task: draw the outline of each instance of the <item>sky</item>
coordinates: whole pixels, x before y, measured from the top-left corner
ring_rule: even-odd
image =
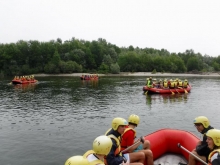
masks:
[[[0,0],[0,43],[15,43],[20,40],[28,41],[33,40],[37,40],[41,42],[47,42],[60,38],[62,41],[71,40],[71,38],[81,39],[89,41],[98,40],[98,38],[103,38],[108,42],[116,45],[120,47],[127,47],[131,45],[134,47],[144,48],[165,49],[172,53],[185,52],[186,50],[193,49],[195,53],[216,57],[220,55],[220,0]]]

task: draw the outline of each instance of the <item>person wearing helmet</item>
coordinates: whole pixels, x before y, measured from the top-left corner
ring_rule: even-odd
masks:
[[[186,88],[187,88],[187,87],[189,84],[186,78],[183,83],[183,87]]]
[[[210,123],[207,117],[203,116],[199,116],[195,118],[193,123],[199,133],[200,132],[203,136],[203,140],[198,142],[196,148],[191,152],[195,155],[201,159],[207,162],[208,162],[208,157],[211,151],[210,150],[206,141],[207,139],[206,132],[214,128],[211,125],[210,127]],[[197,160],[194,156],[190,154],[189,157],[188,165],[196,165]],[[183,163],[179,163],[179,165],[184,165]]]
[[[150,142],[142,137],[141,137],[135,141],[134,140],[136,137],[136,133],[135,126],[136,128],[140,121],[140,120],[139,116],[133,114],[129,116],[128,120],[128,124],[129,124],[126,128],[123,134],[122,133],[122,137],[121,144],[122,150],[126,149],[131,146],[132,146],[131,148],[127,150],[127,153],[138,152],[143,152],[148,165],[153,165],[153,154],[151,150],[150,149]],[[137,142],[142,142],[142,144],[141,144]],[[135,144],[137,145],[134,145]]]
[[[164,79],[163,86],[164,88],[168,88],[169,84],[168,86],[168,82],[167,79]]]
[[[121,146],[120,142],[121,140],[121,136],[124,132],[125,129],[128,124],[126,120],[122,118],[118,117],[112,120],[112,128],[111,128],[104,134],[110,137],[112,142],[112,146],[110,151],[108,155],[106,157],[106,164],[109,165],[118,165],[124,163],[122,162],[126,162],[127,165],[143,165],[145,160],[145,156],[144,153],[140,152],[132,153],[122,154],[121,150]]]
[[[149,78],[146,78],[146,87],[148,84]]]
[[[147,87],[150,88],[154,87],[153,86],[153,83],[152,78],[151,76],[148,81]]]
[[[183,83],[180,78],[178,82],[178,87],[182,88],[183,87]]]
[[[211,151],[210,155],[209,153],[208,161],[209,165],[219,165],[220,163],[220,130],[216,129],[213,129],[209,130],[206,134],[207,138],[206,142],[208,143],[208,146]]]
[[[81,156],[72,156],[74,157],[69,157],[71,158],[67,159],[64,165],[89,165],[89,162],[85,157]]]
[[[86,152],[83,156],[89,161],[90,165],[95,165],[97,164],[102,165],[106,164],[103,161],[105,156],[110,152],[112,146],[112,142],[110,138],[111,137],[109,137],[105,135],[102,135],[98,137],[93,141],[93,150],[90,150]]]
[[[175,87],[175,83],[171,78],[170,81],[169,87],[170,89],[174,89]]]

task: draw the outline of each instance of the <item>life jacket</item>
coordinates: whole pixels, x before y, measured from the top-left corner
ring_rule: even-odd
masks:
[[[186,88],[188,84],[188,82],[184,81],[183,86],[184,87]]]
[[[168,84],[165,80],[164,85],[163,83],[164,88],[168,88]]]
[[[170,85],[170,87],[174,88],[175,87],[175,83],[173,82],[171,82]]]
[[[102,164],[103,165],[104,163],[104,162],[97,158],[96,160],[90,161],[88,160],[90,165],[95,165]],[[92,150],[90,150],[86,152],[83,156],[83,157],[88,159],[88,156],[92,154],[94,154],[96,153]]]
[[[123,150],[127,148],[129,146],[126,146],[126,142],[123,140],[123,136],[127,131],[132,130],[134,133],[134,140],[136,137],[136,130],[132,129],[134,128],[127,127],[124,132],[121,136],[122,137],[121,144],[121,150]]]
[[[182,87],[183,85],[182,81],[179,81],[179,87]]]
[[[121,146],[120,143],[121,139],[119,135],[118,139],[115,135],[111,134],[108,133],[113,129],[111,128],[104,134],[109,137],[110,137],[110,138],[115,140],[116,142],[117,147],[114,153],[116,157],[118,155],[122,156],[121,150]]]
[[[148,80],[148,82],[147,86],[150,88],[151,88],[153,84],[152,81],[153,80]]]
[[[177,86],[178,82],[176,81],[174,81],[174,85]]]
[[[208,159],[208,165],[212,165],[211,160],[212,156],[216,153],[220,153],[220,149],[215,149],[217,150],[214,150],[209,154]]]

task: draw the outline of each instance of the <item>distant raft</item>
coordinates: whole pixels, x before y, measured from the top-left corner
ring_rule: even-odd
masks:
[[[80,76],[80,79],[83,80],[98,80],[99,78],[97,74],[93,75],[84,75]]]
[[[146,86],[143,87],[143,89],[144,93],[151,94],[172,94],[185,93],[189,93],[191,90],[191,85],[188,85],[187,88],[184,88],[180,87],[172,89],[168,88],[155,88],[157,87],[150,88]]]

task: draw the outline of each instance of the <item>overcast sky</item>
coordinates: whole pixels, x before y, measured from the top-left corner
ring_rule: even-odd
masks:
[[[107,41],[120,47],[123,46],[127,47],[131,45],[135,47],[145,48],[149,47],[157,49],[166,49],[170,52],[184,52],[188,49],[193,49],[195,53],[199,52],[203,55],[217,56],[220,55],[220,0],[0,0],[0,43],[7,43],[16,42],[19,40],[23,40],[27,41],[31,40],[46,41],[55,40],[60,37],[62,41],[69,40],[73,37],[90,41],[100,38],[106,39]]]

